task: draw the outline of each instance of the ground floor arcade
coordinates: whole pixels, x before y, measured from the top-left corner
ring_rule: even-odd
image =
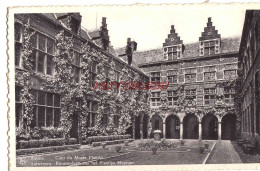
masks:
[[[134,139],[138,139],[153,138],[153,130],[159,130],[162,132],[161,137],[168,139],[189,139],[212,140],[232,140],[236,139],[236,115],[233,113],[229,113],[221,116],[212,114],[207,114],[203,116],[198,116],[194,114],[170,114],[164,117],[159,114],[156,114],[149,118],[148,115],[142,115],[136,117],[132,127],[131,133],[132,133]]]

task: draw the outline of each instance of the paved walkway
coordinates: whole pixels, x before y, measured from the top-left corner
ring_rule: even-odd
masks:
[[[235,150],[233,146],[229,140],[222,140],[217,142],[215,148],[211,154],[206,164],[229,164],[238,163],[242,163],[242,162],[238,154]]]

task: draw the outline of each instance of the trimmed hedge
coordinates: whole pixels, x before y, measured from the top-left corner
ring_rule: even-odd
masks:
[[[16,155],[23,155],[30,154],[43,153],[57,151],[67,150],[78,149],[80,148],[80,144],[75,144],[77,145],[68,145],[60,146],[48,147],[36,148],[24,149],[16,150]]]
[[[100,142],[107,141],[122,140],[131,138],[131,135],[127,134],[128,135],[118,135],[102,136],[97,136],[89,137],[84,141],[82,142],[85,144],[92,144],[94,142]]]
[[[120,144],[125,142],[126,141],[131,142],[134,140],[132,139],[128,139],[124,140],[117,140],[111,141],[97,142],[93,142],[92,145],[94,147],[101,146],[102,144],[109,145]]]
[[[34,148],[42,147],[59,146],[65,145],[65,140],[64,138],[58,138],[56,139],[48,139],[32,140],[26,141],[22,140],[17,143],[17,147],[15,148],[19,149]],[[70,145],[78,143],[76,142],[78,141],[74,138],[70,138],[66,143],[66,144]]]

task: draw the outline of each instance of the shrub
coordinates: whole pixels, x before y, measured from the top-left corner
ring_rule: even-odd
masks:
[[[38,153],[43,153],[47,152],[60,151],[64,150],[79,149],[80,147],[80,145],[78,144],[74,145],[70,145],[60,146],[50,147],[36,148],[24,149],[16,150],[16,154],[19,155],[33,154]]]
[[[103,148],[106,148],[107,143],[106,145],[106,143],[103,143],[101,144]]]
[[[92,144],[94,142],[98,142],[109,141],[120,140],[127,139],[131,137],[131,135],[111,135],[109,136],[98,136],[88,137],[85,141],[86,144]]]
[[[92,145],[94,147],[100,146],[101,144],[101,142],[93,142]]]
[[[26,140],[24,141],[28,140],[27,141],[31,139],[31,138],[30,134],[25,132],[22,132],[16,136],[16,139],[17,141],[22,140]]]
[[[39,147],[39,141],[37,140],[30,140],[28,143],[29,147],[27,148],[35,148]]]
[[[152,150],[152,148],[156,147],[157,149],[164,150],[169,150],[176,149],[177,145],[172,142],[164,140],[160,142],[155,142],[152,140],[144,142],[142,142],[142,141],[138,143],[138,150]]]
[[[39,128],[39,134],[40,134],[42,138],[62,138],[63,136],[63,129],[59,128],[49,127],[46,128],[42,127],[43,128]]]
[[[121,146],[115,146],[115,149],[118,154],[121,150]]]
[[[201,154],[204,154],[205,150],[205,147],[200,147],[199,150]]]
[[[67,145],[72,145],[77,143],[77,139],[75,138],[69,138],[66,142]]]
[[[127,140],[125,141],[124,142],[125,146],[128,146],[129,145],[129,141]]]
[[[153,153],[151,154],[155,155],[157,151],[157,147],[155,146],[151,148]]]
[[[26,141],[22,140],[18,142],[17,147],[18,149],[22,149],[29,148],[29,141]]]
[[[22,140],[17,143],[17,149],[33,148],[42,147],[57,146],[61,146],[65,144],[65,140],[61,138],[57,138],[59,139],[46,139],[36,140],[24,141]]]

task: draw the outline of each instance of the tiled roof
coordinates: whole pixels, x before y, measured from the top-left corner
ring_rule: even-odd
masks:
[[[80,36],[85,39],[92,42],[93,44],[94,42],[97,46],[102,47],[101,41],[100,39],[92,40],[93,37],[98,37],[100,29],[90,30],[88,30],[83,27],[81,27]],[[61,16],[65,14],[66,13],[53,14],[55,13],[42,13],[42,15],[53,21],[55,24],[63,26],[63,24],[59,21],[57,19],[58,16]],[[109,45],[109,53],[114,56],[114,57],[127,63],[123,58],[119,57],[117,52],[116,51],[113,47],[114,46]],[[141,72],[144,73],[138,66],[139,63],[137,63],[134,61],[133,61],[131,66]]]
[[[159,48],[155,49],[151,49],[151,50],[135,52],[133,58],[133,60],[137,65],[152,62],[165,61],[163,58],[163,50],[162,48]],[[221,41],[221,51],[222,55],[224,53],[238,52],[240,43],[240,37],[230,37],[228,38],[222,38]],[[200,57],[199,54],[199,43],[188,43],[190,44],[185,44],[185,49],[183,54],[183,58],[187,59],[188,58],[193,58]],[[120,48],[116,50],[118,54],[119,54],[123,53],[124,48]]]

